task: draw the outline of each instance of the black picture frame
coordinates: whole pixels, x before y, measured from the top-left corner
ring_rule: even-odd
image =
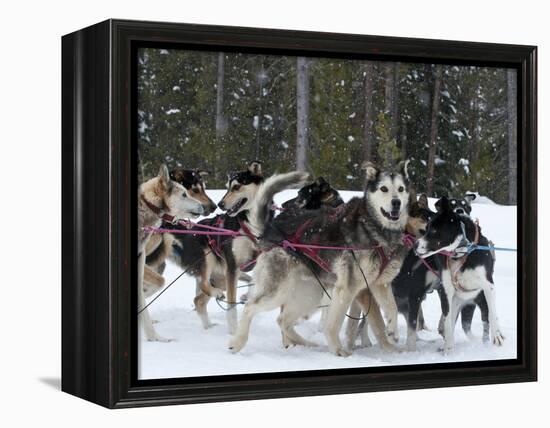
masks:
[[[108,20],[62,37],[62,390],[95,403],[111,408],[316,395],[533,381],[537,379],[537,96],[536,86],[537,48],[528,46],[339,34],[119,20]],[[509,360],[426,365],[222,376],[199,378],[138,381],[136,365],[137,324],[135,286],[136,211],[137,197],[135,125],[132,117],[135,95],[133,60],[136,46],[146,44],[199,49],[367,59],[498,66],[518,69],[518,244],[518,359]]]

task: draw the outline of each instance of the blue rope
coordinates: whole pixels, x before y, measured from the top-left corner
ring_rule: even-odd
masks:
[[[485,246],[472,243],[467,237],[466,233],[465,228],[464,222],[461,221],[460,225],[462,230],[463,237],[467,244],[466,246],[467,250],[467,255],[476,250],[485,250],[492,251],[490,250],[500,251],[504,251],[517,252],[517,249],[507,248],[503,247]]]
[[[469,246],[468,253],[469,253],[476,250],[487,250],[492,251],[490,250],[501,251],[517,252],[517,249],[501,247],[487,246],[485,246],[472,244]]]

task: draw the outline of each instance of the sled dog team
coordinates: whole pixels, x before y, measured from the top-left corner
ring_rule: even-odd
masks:
[[[473,243],[488,247],[490,243],[475,220],[470,217],[472,194],[460,199],[440,198],[436,204],[436,212],[430,211],[426,195],[416,196],[408,172],[408,160],[389,170],[383,170],[368,161],[363,166],[366,178],[364,195],[344,203],[337,191],[321,177],[312,182],[307,173],[293,171],[264,178],[261,162],[251,162],[245,170],[230,175],[226,185],[227,191],[217,206],[206,194],[204,181],[207,171],[178,169],[170,171],[163,164],[157,176],[140,185],[138,201],[138,320],[147,340],[166,341],[156,332],[144,299],[164,286],[163,271],[167,258],[196,279],[195,308],[205,330],[212,326],[208,313],[208,303],[212,298],[221,299],[226,306],[227,323],[231,338],[228,349],[236,353],[246,345],[254,317],[261,312],[279,309],[278,323],[284,346],[315,346],[295,330],[296,325],[322,307],[321,323],[330,352],[340,356],[350,356],[359,337],[363,346],[370,346],[369,328],[383,350],[398,351],[398,313],[402,313],[407,321],[407,350],[416,350],[417,331],[425,327],[421,304],[427,293],[436,290],[441,302],[440,333],[443,337],[443,352],[450,353],[454,346],[454,329],[459,313],[466,334],[473,339],[470,328],[475,307],[479,306],[483,323],[483,339],[500,346],[504,340],[497,318],[493,275],[495,258],[491,250],[468,251]],[[254,279],[238,321],[236,285],[239,280],[250,282],[252,278],[246,272],[254,269]],[[297,197],[276,208],[273,204],[273,196],[284,189],[300,187]],[[224,213],[194,223],[188,220],[212,214],[218,206]],[[340,333],[347,317],[343,344]],[[173,233],[156,233],[160,227]]]

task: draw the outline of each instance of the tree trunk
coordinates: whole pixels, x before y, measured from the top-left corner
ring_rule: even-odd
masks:
[[[223,103],[224,81],[224,64],[225,54],[219,51],[218,56],[217,85],[216,108],[216,137],[220,137],[224,135],[227,128],[225,118],[223,114]]]
[[[507,89],[508,131],[507,135],[508,143],[508,203],[512,205],[517,205],[517,75],[515,70],[509,69],[507,72]]]
[[[373,80],[374,74],[374,64],[371,62],[366,62],[364,71],[365,73],[364,88],[365,104],[363,138],[364,138],[363,145],[363,152],[364,161],[368,161],[371,160],[374,141],[374,134],[373,130],[374,122],[373,100],[374,84]]]
[[[389,116],[390,130],[390,137],[395,140],[397,133],[398,113],[397,108],[397,83],[398,63],[394,62],[386,63],[385,68],[385,113]]]
[[[304,57],[297,57],[297,135],[296,158],[296,169],[300,171],[305,171],[307,166],[307,151],[309,132],[309,81],[308,60]]]
[[[432,196],[434,176],[436,150],[437,146],[439,106],[440,102],[440,95],[442,80],[442,65],[439,64],[435,66],[434,77],[434,87],[432,99],[431,129],[430,136],[430,141],[428,159],[428,166],[427,187],[426,189],[428,196]]]

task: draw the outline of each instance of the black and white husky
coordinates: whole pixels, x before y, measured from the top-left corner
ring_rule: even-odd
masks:
[[[463,306],[460,312],[461,324],[465,334],[472,340],[475,338],[471,332],[471,326],[476,306],[480,308],[482,323],[483,321],[483,342],[489,342],[489,331],[488,308],[486,299],[482,291],[471,303],[468,303]],[[449,199],[449,204],[456,214],[470,216],[472,211],[472,202],[476,199],[476,195],[471,193],[466,193],[463,198],[453,198]],[[443,317],[440,322],[439,329],[440,333],[443,334]],[[494,261],[496,259],[494,250],[490,250]],[[439,209],[439,200],[436,204],[436,209]],[[494,244],[490,241],[489,241],[491,246]],[[441,290],[439,289],[439,293],[441,294]]]
[[[263,243],[267,249],[283,239],[297,243],[326,246],[362,247],[361,251],[352,252],[329,249],[318,249],[305,252],[277,246],[259,256],[255,270],[255,292],[245,306],[239,328],[228,346],[233,352],[237,352],[244,347],[248,339],[250,325],[255,315],[261,312],[281,308],[278,322],[282,332],[284,345],[312,345],[295,331],[294,326],[298,320],[315,312],[318,308],[326,289],[334,289],[326,323],[326,334],[330,351],[338,355],[350,355],[340,343],[338,335],[347,310],[354,299],[360,292],[367,291],[360,302],[371,323],[380,345],[389,350],[395,349],[386,336],[384,323],[379,306],[384,310],[391,333],[397,334],[397,308],[389,284],[399,270],[406,251],[401,239],[408,221],[409,185],[407,163],[403,162],[395,170],[383,171],[371,164],[365,165],[367,184],[364,198],[355,198],[335,209],[327,207],[312,211],[301,210],[294,216],[278,216],[269,224],[264,219],[252,216],[251,221],[258,233],[263,235]],[[385,257],[380,256],[382,250]]]
[[[441,269],[441,278],[442,286],[449,304],[449,313],[445,314],[444,325],[444,352],[448,353],[454,350],[454,325],[459,309],[467,302],[474,300],[482,290],[486,297],[489,314],[489,325],[493,344],[502,345],[504,338],[500,330],[496,309],[496,295],[493,278],[494,261],[490,251],[484,250],[476,250],[468,254],[466,250],[468,243],[475,243],[485,246],[489,245],[488,239],[482,234],[481,229],[470,217],[455,213],[447,198],[443,197],[439,202],[439,211],[429,223],[425,235],[416,242],[414,247],[417,254],[425,259],[431,256],[435,256]],[[455,255],[442,255],[443,250]]]
[[[328,181],[323,177],[318,177],[313,183],[306,185],[299,190],[296,197],[283,203],[282,208],[285,210],[295,208],[310,210],[319,209],[323,206],[337,207],[344,203],[338,191],[332,187]]]

